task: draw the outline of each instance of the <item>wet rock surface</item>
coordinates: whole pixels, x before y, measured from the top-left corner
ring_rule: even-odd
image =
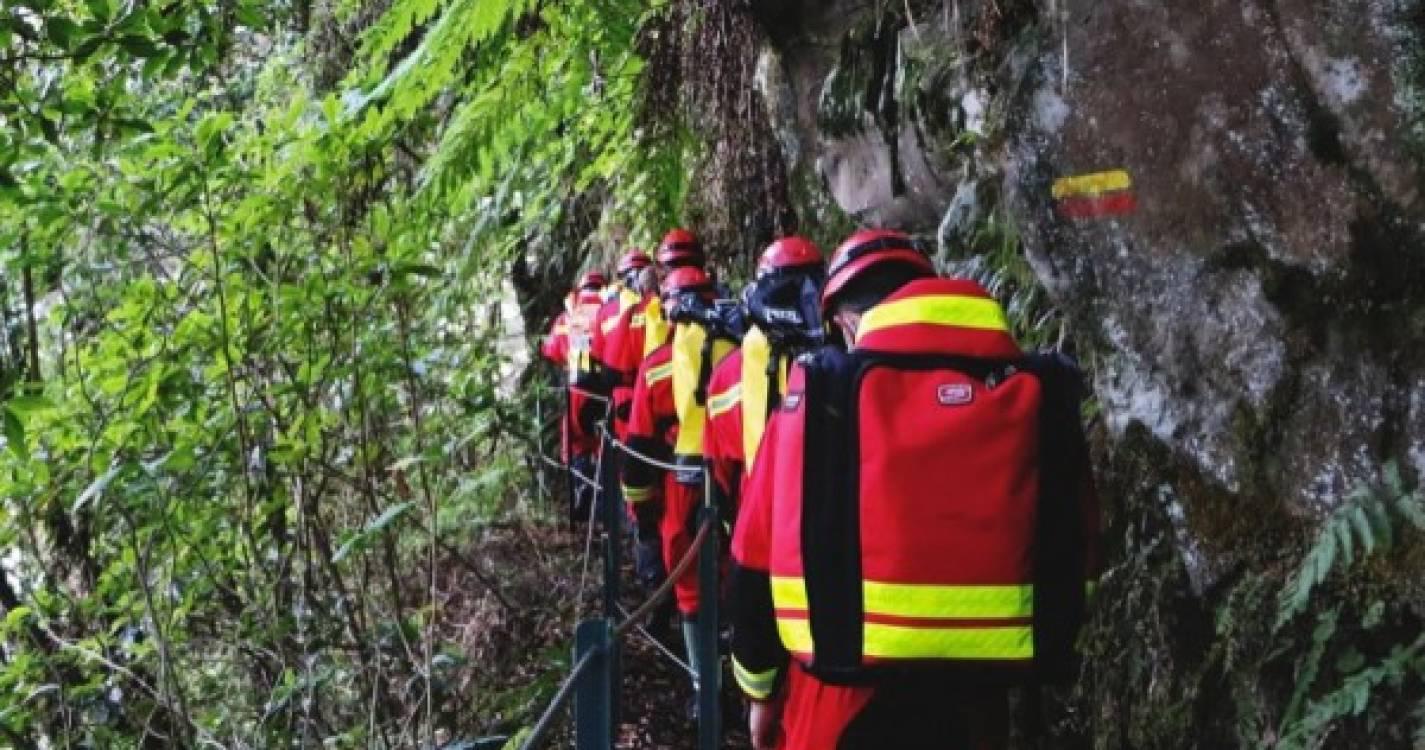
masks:
[[[1074,346],[1092,375],[1103,438],[1099,464],[1109,496],[1113,569],[1104,591],[1124,601],[1096,613],[1095,638],[1152,638],[1127,650],[1106,647],[1085,673],[1089,692],[1175,689],[1181,702],[1157,705],[1160,724],[1135,713],[1133,731],[1095,732],[1098,746],[1214,746],[1206,739],[1165,739],[1196,720],[1237,723],[1217,741],[1273,744],[1281,727],[1259,726],[1248,714],[1281,711],[1282,664],[1232,656],[1292,637],[1268,629],[1279,589],[1318,534],[1362,487],[1379,488],[1387,466],[1398,465],[1408,486],[1425,474],[1425,155],[1425,4],[1416,0],[1266,0],[1147,3],[1129,0],[949,1],[904,4],[770,2],[759,10],[785,74],[772,124],[799,148],[787,162],[814,175],[821,192],[859,223],[896,225],[939,241],[942,259],[955,257],[978,222],[999,214],[1016,226],[1034,275],[1068,319]],[[1332,613],[1386,596],[1408,632],[1425,612],[1418,543],[1373,567]]]

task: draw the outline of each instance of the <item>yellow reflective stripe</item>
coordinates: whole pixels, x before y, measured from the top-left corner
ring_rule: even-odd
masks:
[[[656,367],[650,368],[647,372],[645,377],[648,384],[651,385],[671,377],[673,373],[673,366],[671,362]]]
[[[863,581],[863,607],[868,614],[912,618],[970,619],[1006,619],[1031,617],[1033,613],[1033,587],[1029,585],[951,585],[899,584],[871,581]],[[808,608],[805,584],[803,578],[779,576],[770,579],[774,604],[778,609],[803,610]]]
[[[626,502],[631,503],[638,503],[648,500],[652,495],[652,488],[637,488],[621,484],[621,490]]]
[[[952,585],[896,584],[863,581],[864,608],[867,613],[913,618],[935,618],[990,619],[1031,617],[1033,613],[1033,587],[1029,585]]]
[[[804,610],[808,608],[807,597],[804,579],[796,577],[790,577],[772,576],[770,580],[770,586],[775,607],[779,609]]]
[[[1096,196],[1109,192],[1129,189],[1133,185],[1131,175],[1124,169],[1107,171],[1057,179],[1052,185],[1052,195],[1056,200],[1071,197]]]
[[[646,315],[642,313],[631,315],[631,319],[630,328],[643,328],[646,323]]]
[[[871,332],[890,327],[913,324],[929,324],[1005,332],[1010,330],[1004,311],[996,301],[986,298],[956,295],[937,295],[912,297],[879,305],[869,310],[863,318],[857,333],[858,341]]]
[[[1032,627],[1026,626],[955,628],[919,627],[866,623],[863,632],[863,655],[868,658],[885,659],[1029,659],[1034,655]],[[778,631],[783,645],[792,653],[809,654],[814,652],[809,620],[778,619]]]
[[[711,416],[718,416],[730,410],[741,401],[742,387],[740,383],[725,391],[710,398],[708,404],[708,411]]]
[[[764,700],[770,696],[775,686],[779,670],[774,668],[761,672],[754,672],[746,668],[734,657],[732,661],[735,679],[742,690],[752,698],[758,700]]]
[[[1032,629],[1029,625],[998,627],[955,628],[929,628],[867,623],[864,630],[863,653],[865,657],[892,659],[918,659],[941,658],[970,659],[1030,659],[1034,655]]]
[[[814,650],[809,621],[777,617],[777,628],[780,640],[787,651],[796,654],[812,654]]]

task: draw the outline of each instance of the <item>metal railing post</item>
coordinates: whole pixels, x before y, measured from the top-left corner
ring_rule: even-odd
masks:
[[[699,604],[697,626],[698,672],[698,750],[716,750],[720,744],[720,721],[721,665],[718,646],[720,589],[718,580],[719,564],[719,517],[712,489],[711,468],[705,464],[703,501],[701,509],[701,522],[710,528],[699,554]]]
[[[621,559],[624,514],[622,496],[618,486],[619,452],[606,431],[601,431],[601,449],[604,453],[600,478],[601,490],[598,497],[601,501],[606,536],[604,562],[604,617],[609,622],[617,621],[619,613]],[[621,697],[621,644],[615,639],[609,646],[608,688],[610,696],[609,715],[610,727],[617,727],[620,721]]]
[[[608,688],[613,656],[610,647],[613,641],[610,619],[581,621],[575,631],[575,664],[586,658],[591,658],[593,662],[587,666],[593,673],[577,677],[574,696],[575,740],[576,750],[611,750],[613,742],[612,705],[616,700]]]
[[[607,437],[607,432],[601,432],[601,449],[604,453],[599,480],[601,487],[599,495],[606,535],[604,563],[604,577],[605,581],[603,605],[604,616],[611,620],[616,619],[620,590],[621,558],[623,526],[623,504],[618,485],[619,451]]]

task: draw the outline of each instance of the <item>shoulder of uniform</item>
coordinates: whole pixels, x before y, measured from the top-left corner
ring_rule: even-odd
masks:
[[[735,349],[722,358],[714,368],[710,377],[709,384],[710,392],[724,390],[740,383],[742,372],[740,349]]]
[[[664,343],[655,348],[646,358],[646,362],[663,361],[671,360],[673,349],[671,343]]]

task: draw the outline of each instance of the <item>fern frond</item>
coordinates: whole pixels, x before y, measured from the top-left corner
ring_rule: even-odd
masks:
[[[1300,716],[1302,707],[1318,676],[1320,665],[1330,639],[1336,631],[1339,613],[1339,609],[1332,609],[1319,617],[1317,626],[1313,632],[1313,639],[1311,648],[1298,664],[1295,677],[1296,684],[1283,716],[1283,727],[1292,724]]]
[[[1382,468],[1384,487],[1361,486],[1350,493],[1343,504],[1326,519],[1312,545],[1281,592],[1275,628],[1279,628],[1308,608],[1314,588],[1325,581],[1340,560],[1348,567],[1378,551],[1385,551],[1393,546],[1395,537],[1394,516],[1399,515],[1419,529],[1425,530],[1425,501],[1419,488],[1412,492],[1405,492],[1398,469],[1392,461]]]
[[[453,0],[443,11],[421,40],[420,44],[371,90],[364,94],[354,94],[347,97],[347,117],[353,118],[373,102],[386,101],[388,105],[383,113],[383,124],[406,118],[427,105],[457,80],[457,66],[463,53],[473,45],[487,41],[500,31],[509,19],[528,10],[534,0]],[[392,26],[397,28],[405,19],[397,19]]]
[[[439,8],[439,0],[397,0],[363,35],[361,48],[358,54],[358,59],[369,60],[379,66],[384,66],[385,60],[398,45],[418,26],[429,20]]]
[[[1289,750],[1315,747],[1336,722],[1344,718],[1361,715],[1368,706],[1375,690],[1383,684],[1398,688],[1409,672],[1416,669],[1415,664],[1425,649],[1425,635],[1420,635],[1411,645],[1398,645],[1376,665],[1356,672],[1346,678],[1340,687],[1308,705],[1301,719],[1284,726],[1278,748]]]

